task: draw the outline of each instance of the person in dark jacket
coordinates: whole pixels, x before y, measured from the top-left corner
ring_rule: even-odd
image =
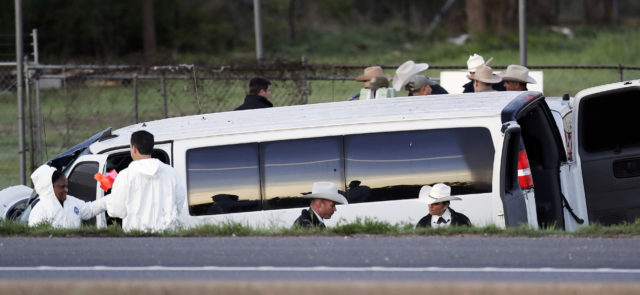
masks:
[[[249,94],[244,98],[244,103],[234,110],[242,110],[253,109],[266,108],[273,107],[273,104],[268,100],[270,95],[270,86],[271,82],[266,79],[257,77],[250,80],[249,87]]]
[[[312,189],[312,193],[307,195],[303,195],[302,198],[311,198],[312,200],[309,209],[303,209],[300,216],[295,221],[293,226],[298,227],[309,228],[313,227],[321,229],[325,228],[324,219],[330,219],[336,209],[335,204],[346,204],[348,203],[345,197],[338,193],[337,185],[331,182],[314,182]]]
[[[502,81],[503,79],[507,91],[528,91],[527,84],[528,83],[536,84],[536,80],[529,76],[529,71],[526,67],[519,65],[509,65],[505,71],[501,73]]]
[[[419,195],[419,199],[427,201],[429,208],[429,214],[424,217],[417,223],[416,227],[438,227],[459,226],[471,226],[470,220],[463,214],[455,211],[449,207],[450,200],[462,200],[458,197],[451,196],[451,188],[445,184],[439,183],[432,187],[428,186],[423,186],[420,191]]]
[[[442,87],[428,77],[422,74],[418,74],[410,78],[406,86],[405,86],[409,92],[409,96],[417,96],[437,94],[447,94],[448,92]]]
[[[471,81],[463,85],[463,93],[472,93],[476,92],[474,86],[474,82],[473,77],[475,76],[476,68],[482,65],[488,65],[494,57],[490,58],[485,62],[483,57],[479,55],[474,53],[474,55],[470,56],[467,62],[468,70],[468,74],[471,78],[470,79]],[[498,91],[506,91],[506,89],[503,82],[492,84],[493,90]]]

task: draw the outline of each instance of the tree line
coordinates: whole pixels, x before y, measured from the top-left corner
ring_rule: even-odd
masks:
[[[246,60],[251,60],[254,43],[253,0],[164,0],[160,1],[148,0],[23,0],[23,25],[25,33],[38,28],[41,59],[52,63],[73,61],[136,62],[144,61],[150,63],[179,59],[185,55],[227,55],[233,52],[245,53]],[[500,36],[517,30],[518,0],[436,0],[432,1],[410,0],[383,1],[379,0],[262,0],[262,17],[265,52],[274,51],[345,30],[357,32],[379,28],[392,28],[382,32],[394,41],[410,38],[436,38],[469,33],[472,41],[488,34]],[[584,24],[615,24],[626,15],[637,15],[639,4],[632,0],[538,0],[528,2],[527,22],[531,25]],[[9,44],[14,33],[14,1],[4,1],[0,6],[1,44]],[[7,56],[15,53],[14,47],[2,46],[0,59],[11,60]],[[29,37],[25,35],[25,51],[29,51]]]

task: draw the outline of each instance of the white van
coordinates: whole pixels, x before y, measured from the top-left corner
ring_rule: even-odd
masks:
[[[564,179],[563,193],[575,209],[575,213],[586,220],[606,225],[617,224],[623,222],[634,222],[640,215],[640,133],[637,129],[640,125],[640,79],[598,86],[580,91],[572,98],[565,96],[563,100],[555,99],[550,104],[558,125],[563,134],[568,161],[563,165],[567,179]],[[572,219],[565,214],[565,219],[572,223]]]
[[[328,225],[368,217],[392,223],[405,222],[414,224],[427,213],[427,204],[418,198],[419,187],[440,182],[450,184],[453,194],[463,199],[451,202],[451,207],[469,217],[473,225],[517,226],[524,223],[537,227],[554,225],[573,230],[582,220],[589,221],[584,199],[580,199],[581,174],[575,162],[568,161],[561,134],[544,97],[538,92],[493,92],[471,94],[441,95],[327,103],[219,113],[173,118],[132,125],[112,132],[108,129],[49,162],[63,169],[69,178],[69,194],[87,200],[101,198],[104,194],[93,178],[94,173],[125,169],[131,160],[129,153],[129,140],[132,132],[143,129],[155,134],[156,143],[153,155],[177,169],[186,182],[190,218],[184,222],[194,224],[236,221],[255,226],[290,226],[310,201],[299,196],[310,191],[313,181],[336,182],[349,201],[349,205],[340,205]],[[104,216],[96,220],[98,226],[105,226]]]

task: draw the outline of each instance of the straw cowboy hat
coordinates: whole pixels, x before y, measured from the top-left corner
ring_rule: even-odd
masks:
[[[529,76],[529,71],[526,67],[519,65],[509,65],[505,71],[500,75],[504,81],[513,81],[525,83],[529,83],[536,84],[536,82],[533,78]]]
[[[491,67],[485,65],[481,65],[476,68],[476,72],[473,78],[469,73],[466,77],[471,80],[475,80],[486,83],[491,84],[493,84],[498,83],[502,81],[501,77],[493,73],[493,71]]]
[[[390,80],[391,76],[383,74],[383,69],[379,66],[372,66],[364,69],[364,71],[363,75],[357,77],[355,81],[362,81],[362,82],[371,80],[374,77],[384,77],[388,80]]]
[[[452,200],[462,200],[459,197],[451,196],[451,187],[446,185],[442,183],[437,183],[433,187],[426,185],[422,187],[419,193],[419,199],[427,202],[427,204],[432,204],[439,203]]]
[[[313,185],[311,194],[301,196],[301,198],[307,198],[314,199],[319,198],[333,201],[339,204],[348,204],[347,199],[342,195],[338,193],[338,189],[337,185],[331,182],[314,182]]]
[[[428,69],[429,65],[425,63],[414,63],[411,59],[401,65],[397,70],[392,81],[392,84],[395,90],[398,91],[402,90],[407,83],[409,79],[418,74]]]
[[[489,58],[490,59],[485,62],[485,61],[483,57],[475,53],[473,54],[475,55],[470,56],[467,62],[468,67],[467,71],[471,73],[475,72],[477,67],[481,65],[488,65],[493,59],[493,57]]]

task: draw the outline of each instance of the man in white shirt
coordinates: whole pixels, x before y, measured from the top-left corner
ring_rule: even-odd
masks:
[[[335,205],[338,204],[346,204],[348,203],[345,197],[338,193],[338,189],[336,184],[331,182],[314,182],[312,189],[312,193],[307,195],[303,195],[302,198],[310,198],[312,199],[309,210],[303,209],[300,216],[294,221],[294,226],[306,228],[316,227],[321,229],[325,228],[324,219],[330,219],[336,210]]]
[[[44,222],[50,222],[54,227],[63,228],[79,228],[81,225],[81,220],[87,220],[105,211],[105,197],[92,202],[85,202],[67,194],[68,190],[68,182],[66,176],[55,168],[49,166],[45,164],[41,166],[32,173],[31,177],[35,189],[39,196],[39,200],[30,213],[28,222],[29,226],[35,226]]]
[[[419,195],[419,199],[428,201],[429,214],[422,218],[415,227],[430,227],[434,228],[452,226],[471,226],[470,220],[463,214],[455,211],[449,207],[450,200],[462,200],[458,197],[451,196],[451,187],[439,182],[432,187],[428,186],[423,186],[420,191]]]
[[[151,158],[154,142],[154,138],[152,134],[146,131],[136,131],[131,136],[130,154],[133,160],[126,169],[120,171],[112,186],[112,192],[106,203],[107,211],[110,216],[122,218],[122,226],[125,231],[137,230],[154,232],[177,229],[181,224],[181,219],[187,214],[186,197],[186,189],[176,170],[172,167],[163,163],[159,159]]]

